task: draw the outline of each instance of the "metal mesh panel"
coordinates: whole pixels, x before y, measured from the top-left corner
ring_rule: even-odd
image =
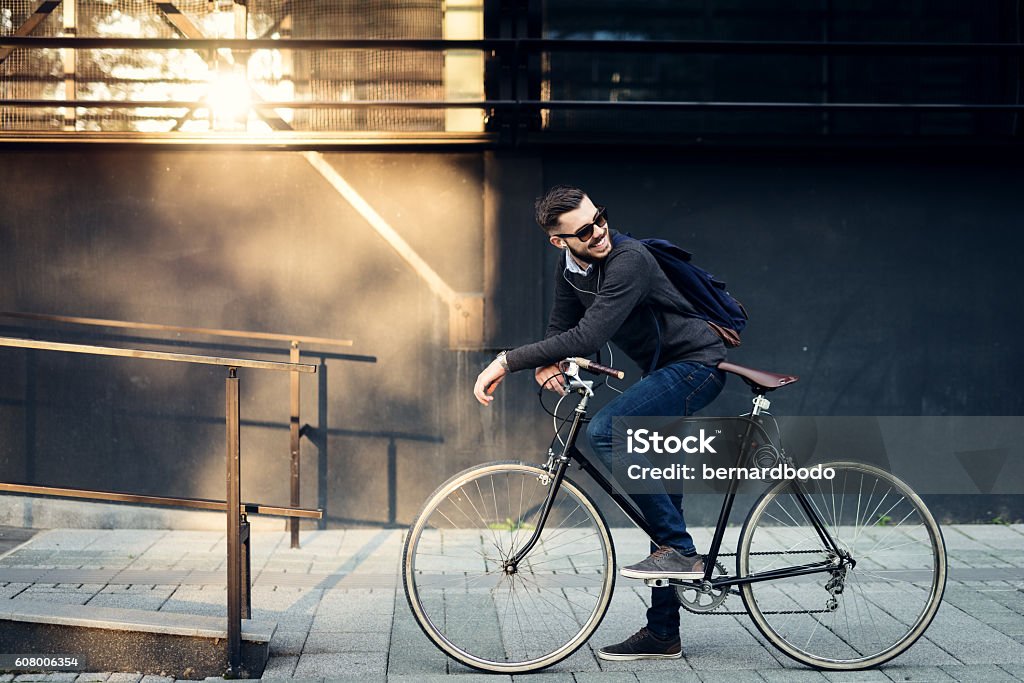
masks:
[[[384,50],[320,50],[295,54],[295,88],[298,99],[327,100],[440,100],[444,98],[443,77],[443,54],[435,52]],[[331,3],[329,8],[314,0],[292,3],[293,38],[413,38],[438,39],[442,37],[442,10],[440,2],[406,1],[382,1],[367,3],[357,0]],[[294,125],[305,130],[437,131],[444,129],[444,112],[403,109],[313,109],[296,111]],[[258,2],[254,10],[264,3]]]
[[[63,64],[60,50],[52,49],[37,50],[15,49],[0,63],[0,99],[46,99],[62,97],[64,91]],[[33,109],[18,107],[0,107],[0,130],[62,130],[64,117],[61,109]],[[41,3],[36,0],[3,0],[0,4],[0,35],[17,35],[18,28],[27,22]],[[59,6],[31,32],[38,36],[56,36],[62,33],[62,12]],[[0,56],[5,55],[4,51],[0,49]]]
[[[285,48],[270,50],[176,50],[74,49],[75,93],[65,93],[62,49],[16,49],[0,66],[0,97],[8,99],[55,99],[195,102],[180,108],[78,108],[76,118],[66,121],[58,108],[7,107],[0,110],[0,130],[59,130],[69,123],[78,131],[201,132],[216,130],[378,131],[444,131],[444,111],[402,108],[265,110],[224,116],[210,100],[223,88],[223,78],[241,80],[248,101],[444,100],[444,55],[439,52],[392,50],[298,50]],[[441,0],[249,0],[247,23],[240,26],[237,5],[227,0],[176,0],[177,17],[165,14],[153,0],[76,0],[78,36],[86,38],[405,38],[442,39],[443,9]],[[0,31],[12,34],[38,6],[40,0],[0,0]],[[60,7],[30,34],[36,36],[64,36]]]

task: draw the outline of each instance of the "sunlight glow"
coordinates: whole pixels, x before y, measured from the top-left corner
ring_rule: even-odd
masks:
[[[206,101],[213,113],[216,127],[231,127],[246,124],[251,110],[252,98],[250,85],[243,70],[217,71],[210,82],[210,90]]]

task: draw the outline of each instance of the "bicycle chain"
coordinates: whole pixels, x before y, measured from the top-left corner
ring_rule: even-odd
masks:
[[[820,610],[790,610],[764,611],[760,614],[767,615],[808,614],[821,614],[834,612],[834,610],[822,609]],[[800,551],[792,550],[790,551],[769,551],[751,552],[747,554],[751,556],[756,555],[801,554],[821,554],[822,550],[806,550]],[[732,615],[748,615],[748,611],[720,611],[716,610],[708,612],[691,612],[712,615],[719,615],[723,616]],[[735,556],[737,553],[720,553],[717,557]],[[738,593],[738,589],[729,589],[729,594],[732,595],[734,590]]]

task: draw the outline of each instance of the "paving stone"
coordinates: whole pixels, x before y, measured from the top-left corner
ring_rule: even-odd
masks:
[[[684,648],[684,656],[691,667],[699,671],[757,669],[762,667],[773,668],[778,666],[774,648],[770,652],[758,637],[740,626],[689,632]]]
[[[973,665],[971,666],[942,666],[941,669],[947,673],[956,681],[970,681],[974,680],[983,681],[987,683],[1017,683],[1017,679],[1006,671],[995,665]]]
[[[877,670],[863,670],[865,671],[838,672],[826,671],[822,673],[828,681],[838,683],[855,682],[875,682],[890,683],[891,679],[881,671]]]
[[[291,679],[299,658],[299,655],[289,655],[287,656],[271,656],[268,661],[262,677],[263,680],[274,679]]]
[[[564,672],[551,673],[548,669],[542,672],[530,674],[516,674],[511,677],[514,683],[574,683],[576,679],[572,673]]]
[[[361,683],[387,679],[415,681],[438,679],[448,673],[464,681],[507,681],[546,680],[556,682],[635,680],[642,682],[716,680],[813,681],[1024,680],[1024,576],[1023,525],[1010,529],[993,526],[955,528],[949,553],[957,570],[937,619],[921,641],[885,668],[867,672],[817,672],[797,666],[758,636],[746,616],[706,617],[682,613],[684,659],[656,662],[597,662],[594,648],[626,638],[642,625],[650,591],[636,582],[620,581],[603,625],[588,643],[571,657],[542,673],[512,677],[481,674],[446,657],[424,636],[410,614],[398,581],[402,532],[371,530],[317,531],[303,534],[303,549],[291,550],[286,532],[268,532],[254,540],[253,569],[257,573],[273,565],[314,570],[316,575],[293,575],[300,583],[276,586],[256,584],[253,590],[254,617],[279,624],[271,645],[272,656],[265,678],[337,679],[339,675]],[[226,603],[223,532],[81,531],[73,534],[58,530],[37,547],[29,545],[0,560],[3,571],[40,573],[47,568],[59,569],[49,584],[0,584],[0,601],[26,589],[33,598],[78,605],[84,594],[90,605],[132,606],[176,612],[222,616]],[[168,574],[172,566],[201,573],[216,571],[216,582],[206,585],[76,584],[101,571],[121,571],[129,567]],[[646,539],[636,530],[614,530],[621,558],[643,558],[648,552]],[[141,681],[140,674],[117,674],[109,681]],[[706,545],[711,530],[695,529],[698,542]],[[366,661],[344,659],[343,655],[370,656]],[[178,570],[175,581],[187,581],[189,575]]]
[[[367,674],[384,674],[386,670],[387,652],[357,652],[355,653],[306,654],[300,655],[295,671],[295,677],[307,678],[312,677],[332,678],[342,675],[350,675],[361,676]]]
[[[447,674],[448,658],[430,642],[408,613],[402,615],[396,614],[391,634],[391,643],[396,644],[401,643],[401,647],[391,647],[388,653],[388,676],[422,673],[427,674]]]
[[[359,630],[385,632],[391,629],[392,614],[388,613],[360,614],[354,614],[335,612],[318,612],[313,619],[310,630],[314,632],[324,631],[337,632],[353,632]]]
[[[1024,681],[1024,667],[1020,666],[1006,665],[999,665],[999,669],[1000,668],[1016,678],[1021,681]]]
[[[573,673],[598,672],[602,670],[593,650],[591,645],[587,643],[569,657],[554,665],[546,669],[545,672],[560,673],[568,672]]]
[[[467,673],[447,675],[434,674],[418,676],[410,675],[387,675],[387,683],[452,683],[453,678],[458,683],[512,683],[512,677],[507,675],[488,674],[472,671]]]
[[[389,637],[387,632],[310,632],[303,648],[302,653],[382,652],[386,652],[389,644]]]
[[[915,666],[907,666],[889,665],[884,668],[884,672],[892,681],[935,682],[952,682],[957,680],[947,672],[939,667]]]
[[[78,678],[79,674],[78,672],[53,672],[47,675],[46,680],[50,682],[57,682],[72,683]]]
[[[797,669],[793,668],[779,669],[770,669],[766,668],[758,671],[762,678],[768,683],[826,683],[828,680],[821,672],[807,669]]]
[[[174,678],[170,677],[154,675],[146,675],[142,678],[141,683],[174,683]]]
[[[938,644],[961,663],[970,664],[986,664],[995,663],[1024,664],[1024,649],[1019,642],[988,626],[984,622],[948,603],[944,603],[940,609],[938,615],[925,634],[928,641]],[[935,662],[941,666],[950,662]]]
[[[728,671],[699,671],[700,679],[703,683],[763,683],[764,679],[759,675],[757,671],[749,670],[733,670]]]
[[[129,673],[117,672],[115,673],[111,673],[107,680],[110,683],[137,683],[142,680],[143,677],[141,673]]]
[[[76,683],[99,683],[109,680],[110,673],[82,673],[75,679]]]
[[[308,634],[307,630],[295,631],[283,630],[279,627],[273,633],[269,647],[271,656],[290,655],[300,655]]]
[[[581,672],[574,675],[576,683],[637,683],[638,679],[636,674],[629,672]],[[649,680],[645,675],[644,680]]]
[[[684,669],[676,672],[667,671],[649,672],[642,672],[635,674],[641,683],[698,683],[702,680],[696,672],[688,669]]]

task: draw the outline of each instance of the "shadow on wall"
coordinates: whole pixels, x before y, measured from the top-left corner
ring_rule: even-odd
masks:
[[[354,353],[378,356],[379,364],[352,363],[340,356],[327,356],[320,365],[329,382],[325,396],[316,377],[303,378],[303,421],[309,423],[303,457],[303,506],[324,506],[328,519],[369,524],[395,523],[399,498],[421,500],[451,464],[440,446],[458,419],[452,401],[440,400],[437,379],[457,373],[458,355],[446,351],[448,312],[401,259],[297,153],[92,152],[78,156],[54,153],[10,154],[23,171],[9,189],[11,201],[0,218],[12,268],[4,270],[5,309],[355,339]],[[4,349],[0,354],[0,372],[13,379],[0,390],[0,427],[4,434],[3,480],[164,495],[224,498],[224,372],[218,368]],[[357,189],[459,291],[480,291],[481,249],[480,158],[470,155],[429,155],[404,160],[369,154],[330,159]],[[275,504],[288,503],[288,375],[242,370],[243,499]],[[413,471],[397,466],[400,458],[417,462]]]

